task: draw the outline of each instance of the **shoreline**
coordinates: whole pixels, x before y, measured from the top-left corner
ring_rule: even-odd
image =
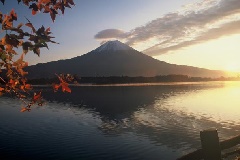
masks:
[[[230,82],[240,82],[240,81],[200,81],[196,82],[163,82],[147,83],[124,83],[108,84],[93,84],[89,83],[83,84],[69,84],[70,87],[106,87],[111,86],[115,87],[130,86],[164,86],[181,85],[192,85],[205,84],[216,83],[223,82],[221,83]],[[34,87],[52,87],[52,85],[48,84],[44,84],[40,85],[31,85]]]

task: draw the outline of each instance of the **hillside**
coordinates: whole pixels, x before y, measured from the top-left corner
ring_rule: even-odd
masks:
[[[195,67],[180,65],[170,64],[163,61],[160,61],[144,54],[118,41],[109,41],[104,44],[96,49],[86,54],[70,59],[51,62],[39,64],[32,66],[28,67],[27,70],[29,73],[29,78],[47,78],[55,76],[54,73],[65,73],[76,74],[81,77],[109,76],[129,76],[133,77],[138,76],[150,77],[158,75],[162,75],[177,74],[186,75],[194,77],[210,77],[214,78],[222,76],[226,76],[226,73],[222,71],[216,71],[199,68]]]

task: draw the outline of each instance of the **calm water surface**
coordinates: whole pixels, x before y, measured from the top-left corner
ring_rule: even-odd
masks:
[[[43,94],[47,103],[42,107],[36,107],[30,112],[20,113],[21,103],[17,100],[5,97],[0,97],[0,159],[22,159],[26,160],[31,159],[37,160],[50,159],[64,160],[71,159],[84,159],[88,160],[92,159],[141,160],[149,159],[154,160],[169,160],[177,158],[200,147],[199,132],[204,129],[217,128],[221,140],[240,134],[240,82],[205,82],[201,83],[161,85],[147,86],[132,86],[72,87],[72,94],[54,93],[51,88],[43,87]]]

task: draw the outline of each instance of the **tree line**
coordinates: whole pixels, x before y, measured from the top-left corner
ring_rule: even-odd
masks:
[[[136,83],[149,83],[168,82],[191,82],[210,81],[239,81],[240,79],[239,77],[222,77],[216,78],[198,77],[192,77],[185,75],[160,75],[152,77],[144,77],[140,76],[136,77],[122,76],[114,76],[106,77],[102,76],[90,77],[83,77],[79,78],[79,77],[75,75],[74,78],[76,80],[75,83],[84,84],[117,84]],[[51,84],[57,81],[57,78],[43,78],[39,79],[31,79],[28,81],[32,84],[38,85]]]

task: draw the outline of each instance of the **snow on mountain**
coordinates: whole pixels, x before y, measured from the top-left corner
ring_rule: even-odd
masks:
[[[117,51],[130,50],[134,50],[134,49],[123,43],[117,40],[113,41],[109,41],[105,43],[96,49],[95,51],[99,52],[106,51]]]

